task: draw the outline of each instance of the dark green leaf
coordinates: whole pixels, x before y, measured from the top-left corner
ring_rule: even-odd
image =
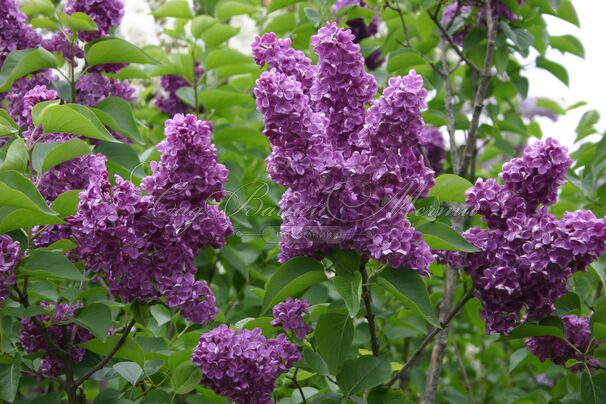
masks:
[[[56,142],[44,143],[39,143],[35,145],[32,155],[33,163],[33,167],[40,175],[62,163],[90,153],[91,149],[87,143],[78,138],[74,138],[64,142],[54,143]]]
[[[3,163],[0,167],[0,171],[17,170],[15,171],[23,172],[27,171],[28,163],[28,155],[24,140],[21,138],[16,138],[10,145]]]
[[[137,124],[134,117],[132,109],[129,102],[119,97],[107,97],[94,107],[98,110],[102,110],[111,116],[113,122],[105,123],[108,126],[127,137],[139,143],[143,142],[141,138]]]
[[[391,268],[386,268],[377,279],[377,283],[386,289],[408,307],[414,310],[421,315],[431,324],[437,327],[439,323],[429,297],[426,285],[420,275],[414,271],[404,268],[395,269]]]
[[[475,252],[481,251],[466,241],[465,239],[450,227],[440,222],[430,222],[416,227],[423,234],[423,238],[432,249],[452,251]]]
[[[20,270],[24,273],[34,277],[67,280],[79,281],[83,280],[83,275],[72,262],[67,259],[62,253],[43,250],[33,250],[30,256],[25,262],[24,267]]]
[[[90,138],[112,142],[117,142],[105,127],[92,110],[84,106],[76,104],[64,104],[62,105],[51,105],[40,111],[37,124],[41,124],[46,133],[66,133],[88,137]]]
[[[392,371],[389,361],[383,357],[365,356],[356,359],[346,361],[343,365],[343,369],[336,376],[337,382],[343,393],[347,396],[354,394],[361,393],[381,384],[387,380],[391,375]]]
[[[157,61],[144,51],[133,44],[120,38],[106,37],[95,41],[89,44],[85,50],[85,57],[89,66],[93,66],[101,64],[116,63],[129,63],[152,64],[157,64]]]
[[[538,323],[525,323],[513,329],[505,339],[516,339],[539,336],[552,336],[562,338],[564,337],[564,329],[562,321],[559,317],[551,316],[553,317],[548,317],[542,320]]]
[[[360,256],[356,251],[350,250],[335,249],[327,256],[333,263],[337,274],[345,275],[353,273],[358,271],[360,267]]]
[[[2,65],[0,71],[0,92],[5,92],[9,90],[12,83],[16,80],[29,74],[37,71],[55,67],[57,66],[57,62],[54,56],[42,47],[18,50],[13,51],[7,56]]]
[[[333,284],[338,293],[341,295],[349,312],[350,316],[354,317],[358,313],[360,306],[360,301],[362,293],[362,280],[360,272],[354,272],[349,274],[337,275],[333,278]]]
[[[592,375],[586,372],[584,372],[581,377],[581,393],[584,404],[600,404],[606,402],[606,373],[603,372]]]
[[[111,311],[107,305],[100,303],[94,303],[84,307],[76,316],[74,322],[88,329],[96,337],[103,342],[105,342],[112,324],[112,318]]]
[[[202,376],[200,369],[192,364],[187,362],[182,363],[176,368],[171,377],[171,385],[176,394],[187,394],[196,388],[200,383]]]
[[[319,319],[315,330],[314,337],[316,341],[318,353],[322,356],[332,374],[338,374],[341,366],[348,354],[353,340],[354,330],[352,320],[347,314],[343,313],[329,312],[321,315]]]
[[[139,344],[129,337],[122,346],[115,354],[114,357],[128,360],[136,362],[141,366],[144,364],[144,353]],[[82,347],[101,356],[105,356],[109,354],[121,337],[121,335],[116,335],[112,336],[109,336],[105,342],[100,341],[97,337],[81,344]]]
[[[46,202],[32,183],[26,177],[15,171],[0,172],[0,206],[5,206],[26,209],[39,212],[47,215],[54,216],[57,214],[47,206]]]
[[[113,365],[113,369],[122,377],[134,386],[136,384],[143,374],[143,370],[137,363],[133,362],[120,362]]]
[[[59,217],[63,218],[72,216],[76,214],[79,202],[79,197],[81,190],[70,190],[62,193],[55,199],[51,205],[51,208],[59,214]]]
[[[10,364],[0,364],[0,399],[9,402],[13,402],[19,387],[21,368],[20,360],[17,358]]]

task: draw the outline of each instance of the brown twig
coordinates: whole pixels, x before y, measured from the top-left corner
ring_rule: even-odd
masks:
[[[365,304],[366,312],[366,316],[369,326],[370,335],[371,341],[371,348],[374,356],[380,356],[380,347],[379,340],[377,334],[375,320],[374,315],[372,309],[372,297],[368,282],[368,275],[366,271],[366,266],[367,260],[363,259],[361,261],[359,270],[362,276],[362,297]]]
[[[128,324],[124,330],[120,339],[112,349],[107,356],[106,356],[99,362],[94,366],[87,371],[84,375],[75,381],[74,386],[76,387],[82,384],[96,372],[101,369],[111,360],[114,355],[126,341],[132,328],[135,324],[136,320],[131,320]]]
[[[449,43],[453,49],[457,54],[461,60],[465,62],[473,71],[479,72],[480,70],[474,63],[465,56],[463,52],[455,42],[451,35],[447,31],[441,24],[438,19],[436,14],[431,13],[428,9],[427,13],[434,23],[438,28],[443,36]]]
[[[458,314],[468,301],[473,298],[473,290],[470,290],[460,301],[448,316],[441,322],[440,327],[433,328],[426,336],[402,368],[394,374],[390,380],[384,385],[391,386],[412,368],[422,353],[424,349],[440,331],[448,327],[453,318]]]

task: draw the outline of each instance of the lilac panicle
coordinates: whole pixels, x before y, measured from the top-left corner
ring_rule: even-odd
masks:
[[[564,182],[566,173],[572,162],[566,153],[566,149],[551,138],[527,147],[522,157],[514,159],[504,165],[501,175],[504,185],[499,184],[495,179],[480,180],[467,191],[467,205],[474,211],[480,214],[488,225],[489,230],[473,227],[464,233],[464,237],[482,252],[469,254],[449,253],[440,253],[442,260],[453,266],[467,270],[471,274],[476,293],[483,306],[481,314],[485,321],[489,333],[497,332],[506,334],[514,327],[527,319],[540,319],[552,313],[555,309],[554,302],[568,291],[567,281],[576,271],[585,271],[589,264],[606,252],[606,218],[597,219],[591,211],[566,212],[560,220],[547,212],[547,206],[555,202],[558,189]]]
[[[560,338],[551,336],[533,337],[529,338],[526,342],[527,348],[542,361],[550,359],[556,364],[564,366],[568,360],[573,359],[579,361],[587,360],[590,367],[595,368],[599,367],[599,361],[590,357],[584,358],[579,352],[586,352],[590,347],[595,348],[600,345],[603,341],[593,341],[590,329],[590,323],[589,318],[572,315],[567,315],[562,317],[565,335],[567,342]],[[576,364],[569,369],[572,371],[584,371],[586,367],[582,364]],[[570,342],[575,348],[571,347],[568,342]]]
[[[89,73],[79,78],[76,84],[77,95],[76,102],[87,106],[94,106],[105,98],[113,96],[122,98],[127,101],[133,101],[135,97],[135,89],[129,85],[128,80],[121,80],[110,78],[99,73]]]
[[[36,316],[36,319],[46,327],[46,331],[51,339],[62,349],[67,350],[66,341],[66,336],[74,335],[74,340],[69,353],[73,362],[77,363],[81,362],[84,357],[85,349],[79,346],[81,344],[93,338],[92,334],[83,327],[78,327],[74,333],[75,326],[72,322],[74,315],[74,311],[80,306],[61,303],[40,302],[40,306],[48,310],[52,310],[52,314],[41,314]],[[51,351],[44,338],[36,326],[31,318],[24,318],[21,322],[22,327],[19,341],[25,352],[29,354],[42,353],[42,358],[40,366],[38,370],[42,375],[57,377],[63,372],[65,361],[55,353]]]
[[[197,346],[192,355],[192,362],[202,370],[203,376],[202,383],[214,391],[238,404],[266,404],[273,403],[272,394],[276,379],[281,375],[287,372],[292,365],[300,360],[301,356],[296,346],[288,341],[285,334],[281,334],[275,339],[266,339],[259,328],[252,330],[233,330],[225,325],[221,325],[216,328],[202,335]]]
[[[124,15],[124,4],[122,0],[67,0],[65,11],[68,14],[72,14],[75,12],[81,12],[87,14],[94,20],[97,25],[97,31],[78,31],[79,38],[85,41],[91,41],[100,37],[105,36],[109,33],[111,29],[118,26],[121,22]]]
[[[171,117],[178,113],[184,114],[189,111],[190,107],[181,100],[177,95],[177,90],[183,87],[187,87],[191,85],[186,78],[176,75],[166,75],[161,77],[160,84],[165,94],[158,94],[154,100],[157,109]],[[204,69],[197,61],[196,63],[195,74],[196,75],[196,84],[204,73]]]
[[[17,0],[0,0],[0,10],[2,10],[2,14],[0,17],[0,67],[9,53],[15,50],[37,47],[40,43],[41,39],[39,35],[32,29],[31,25],[27,23],[27,17],[19,9]]]
[[[443,161],[446,155],[443,135],[437,127],[425,126],[421,135],[421,142],[432,168],[437,175],[443,171]]]
[[[289,330],[293,332],[298,338],[303,340],[312,329],[310,325],[306,324],[302,317],[308,313],[309,303],[305,300],[293,299],[289,297],[289,298],[273,307],[272,314],[274,318],[271,323],[272,326],[277,327],[278,326],[287,331]]]
[[[414,209],[407,198],[425,194],[435,181],[433,171],[425,166],[418,150],[424,125],[421,115],[426,95],[422,78],[413,71],[406,77],[392,78],[382,96],[366,111],[364,105],[372,100],[377,84],[365,71],[359,48],[351,32],[329,24],[312,37],[312,44],[319,57],[317,66],[311,65],[301,52],[290,50],[290,41],[277,39],[274,34],[266,34],[252,44],[258,64],[270,63],[270,70],[261,75],[254,90],[258,109],[264,115],[265,131],[273,150],[267,161],[268,172],[276,182],[289,187],[280,203],[283,221],[279,260],[283,262],[295,256],[320,256],[336,246],[356,249],[367,256],[395,266],[407,265],[425,275],[433,256],[421,236],[404,217]],[[279,62],[284,59],[289,60],[284,69]]]
[[[21,257],[20,246],[19,242],[15,241],[8,235],[0,235],[0,306],[9,295],[9,288],[15,284],[16,280],[14,271]]]

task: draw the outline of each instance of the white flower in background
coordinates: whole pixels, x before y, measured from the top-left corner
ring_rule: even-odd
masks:
[[[151,14],[149,3],[145,1],[135,0],[125,0],[125,15],[119,29],[119,34],[128,41],[133,43],[138,46],[153,45],[159,44],[159,36],[154,18]]]
[[[241,52],[248,55],[252,54],[251,45],[255,37],[259,32],[255,21],[247,15],[238,15],[240,16],[235,16],[230,19],[229,24],[234,27],[240,28],[240,32],[229,40],[228,46]]]

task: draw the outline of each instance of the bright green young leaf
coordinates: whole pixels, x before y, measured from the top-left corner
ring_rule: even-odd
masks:
[[[61,105],[51,105],[41,111],[37,119],[46,133],[68,133],[111,142],[117,142],[91,109],[81,105],[75,104],[65,104]]]
[[[258,317],[256,318],[247,318],[237,322],[235,325],[238,328],[252,330],[256,328],[260,328],[264,336],[271,337],[274,333],[277,327],[273,327],[271,324],[273,317]]]
[[[233,16],[237,15],[248,14],[256,10],[253,4],[244,0],[223,0],[218,3],[215,7],[215,14],[218,19],[225,20]]]
[[[57,214],[48,207],[44,199],[31,181],[21,174],[15,171],[11,170],[12,171],[0,172],[0,206],[5,206],[26,209],[52,216]]]
[[[272,0],[268,8],[268,12],[270,13],[276,10],[287,7],[293,4],[300,2],[304,0]]]
[[[74,322],[87,329],[96,337],[103,342],[105,342],[112,324],[112,318],[111,311],[107,305],[102,303],[94,303],[84,307],[82,310],[77,313]]]
[[[133,44],[120,38],[109,37],[102,38],[91,43],[85,48],[85,57],[89,66],[93,66],[101,64],[116,63],[129,63],[154,64],[159,63],[147,53]]]
[[[30,16],[38,14],[51,15],[55,12],[55,6],[51,0],[23,0],[19,2],[21,11]]]
[[[561,0],[559,6],[555,12],[545,12],[551,14],[563,20],[580,27],[580,22],[577,13],[573,4],[571,0]]]
[[[466,179],[453,174],[444,174],[437,177],[435,186],[429,190],[428,196],[436,197],[441,201],[445,201],[461,203],[465,203],[465,191],[473,185]]]
[[[366,391],[385,382],[391,376],[392,372],[391,366],[388,360],[382,357],[377,357],[366,355],[353,360],[349,360],[344,363],[341,371],[336,376],[337,382],[343,393],[348,396]]]
[[[171,17],[175,18],[190,19],[195,16],[189,4],[186,0],[170,0],[161,5],[152,12],[152,16],[153,15],[158,18]]]
[[[171,385],[176,394],[186,394],[192,391],[199,385],[202,378],[202,374],[199,368],[188,362],[182,363],[176,368],[171,377]]]
[[[14,402],[19,385],[21,372],[21,363],[19,359],[15,359],[12,364],[0,364],[0,400],[7,402]]]
[[[391,73],[403,74],[407,74],[409,70],[415,67],[422,65],[426,65],[427,63],[423,57],[418,51],[411,49],[403,48],[391,54],[387,63],[387,71]]]
[[[91,153],[91,148],[87,143],[78,138],[74,138],[62,143],[51,142],[47,143],[37,143],[32,153],[33,167],[36,172],[42,174],[60,164],[73,159]]]
[[[210,51],[207,56],[205,62],[205,67],[208,71],[214,69],[228,65],[235,64],[241,64],[250,63],[250,56],[245,55],[237,50],[229,48],[223,48]]]
[[[577,56],[583,58],[585,57],[585,51],[584,47],[582,43],[579,39],[572,35],[564,35],[560,36],[552,36],[549,38],[549,42],[552,47],[559,50],[563,53],[569,53]]]
[[[412,309],[424,317],[428,322],[434,326],[439,326],[439,322],[436,315],[430,300],[426,285],[420,275],[414,271],[404,268],[395,269],[391,268],[387,268],[378,276],[377,283],[386,289],[408,307]]]
[[[266,290],[264,299],[262,312],[265,313],[269,312],[273,306],[281,302],[287,298],[295,296],[306,290],[310,287],[327,279],[322,264],[316,260],[306,257],[295,257],[278,268],[265,287]]]
[[[133,339],[129,337],[122,346],[115,354],[113,357],[133,361],[143,367],[145,361],[144,357],[144,353],[140,345]],[[106,341],[103,342],[97,338],[93,339],[81,344],[82,347],[92,352],[102,356],[105,356],[109,354],[120,339],[122,335],[116,335],[112,336],[108,336]]]
[[[108,114],[112,120],[106,121],[100,117],[100,120],[107,126],[129,138],[139,143],[143,142],[140,135],[137,123],[136,123],[130,103],[119,97],[107,97],[95,106],[95,112],[101,110]]]
[[[37,71],[55,67],[57,66],[57,62],[53,54],[41,47],[26,49],[12,51],[6,58],[3,63],[0,70],[0,92],[8,91],[14,81],[29,74]]]
[[[59,217],[63,218],[75,215],[77,211],[79,201],[79,197],[81,190],[68,190],[59,195],[51,204],[51,208],[59,214]]]
[[[423,238],[430,248],[440,250],[470,252],[479,252],[479,250],[468,242],[460,235],[457,232],[447,225],[439,222],[430,222],[416,227],[423,234]]]
[[[72,262],[67,259],[62,253],[40,249],[38,250],[33,250],[21,270],[24,273],[31,276],[46,279],[53,279],[79,281],[84,279],[83,275]]]
[[[95,31],[98,29],[97,25],[93,19],[88,15],[84,13],[80,12],[75,12],[71,14],[59,13],[59,19],[63,25],[70,28],[75,31]]]
[[[328,312],[320,316],[315,330],[314,337],[315,338],[318,352],[326,363],[330,372],[337,375],[341,367],[349,352],[353,340],[354,332],[353,324],[351,318],[346,313]]]
[[[203,31],[199,36],[209,48],[214,48],[223,43],[232,37],[239,33],[240,29],[223,23],[217,23],[212,25]]]
[[[54,31],[59,29],[59,25],[54,21],[51,19],[47,17],[35,17],[30,20],[30,22],[33,28],[41,29],[45,29]]]
[[[547,59],[539,55],[536,60],[536,66],[543,69],[548,71],[563,83],[567,86],[569,85],[569,77],[568,72],[566,68],[560,64]]]
[[[577,137],[577,141],[597,132],[595,125],[599,122],[600,116],[599,112],[595,110],[591,110],[584,113],[576,128]]]
[[[246,94],[234,91],[230,91],[222,89],[206,89],[199,94],[199,98],[206,110],[221,110],[235,106],[250,103],[253,101],[251,97]]]
[[[216,19],[210,16],[206,15],[200,15],[195,17],[192,21],[191,26],[192,35],[197,38],[200,38],[202,34],[219,22]]]
[[[3,163],[0,166],[0,171],[4,171],[13,170],[21,172],[26,172],[28,165],[28,155],[25,143],[22,138],[16,138],[10,145]]]
[[[350,316],[354,317],[358,313],[360,306],[360,301],[362,293],[362,278],[360,272],[354,272],[350,274],[336,275],[333,279],[333,284],[338,293],[341,295],[349,312]]]
[[[133,362],[119,362],[114,365],[113,368],[119,375],[130,383],[134,386],[139,380],[143,374],[143,369],[137,363]]]

